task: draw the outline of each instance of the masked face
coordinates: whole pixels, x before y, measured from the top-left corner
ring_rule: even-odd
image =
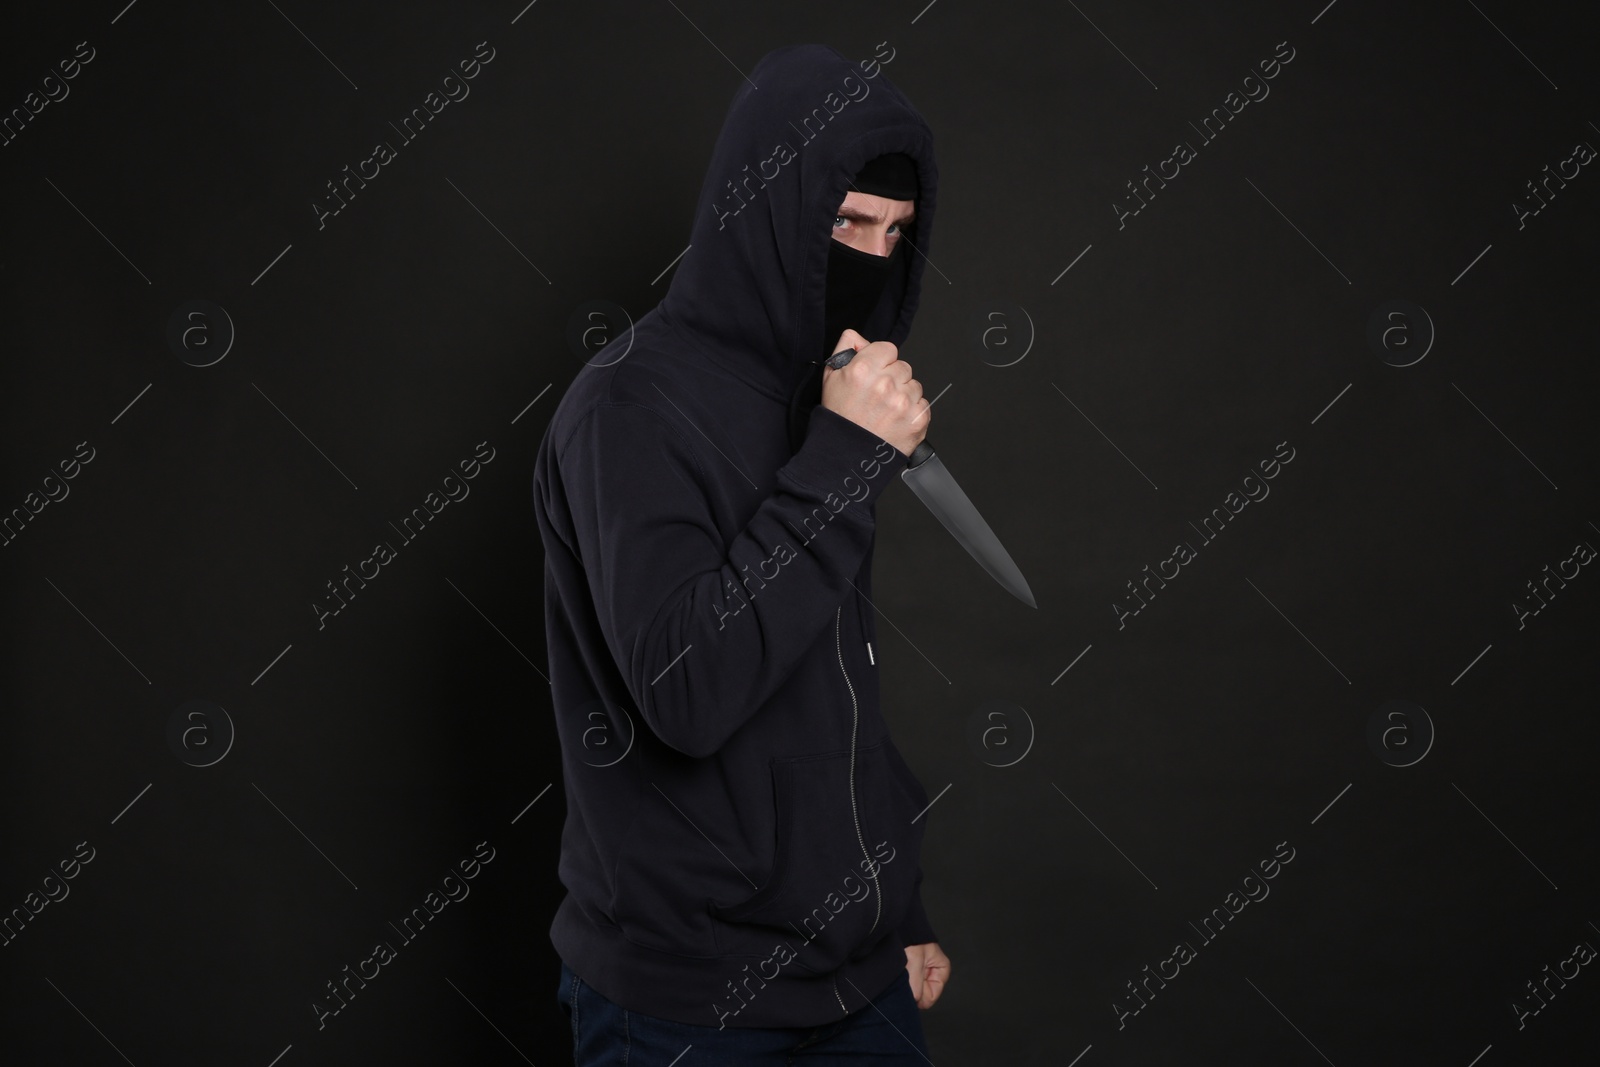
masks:
[[[825,345],[832,346],[846,327],[862,331],[866,320],[877,304],[893,271],[898,269],[898,247],[904,242],[904,232],[915,219],[917,181],[913,161],[902,154],[893,154],[872,160],[858,174],[834,215],[825,294]]]
[[[826,286],[825,321],[825,342],[830,354],[840,335],[847,327],[860,330],[867,317],[876,306],[884,291],[899,252],[899,243],[886,255],[876,255],[858,250],[838,240],[832,240],[830,246]]]

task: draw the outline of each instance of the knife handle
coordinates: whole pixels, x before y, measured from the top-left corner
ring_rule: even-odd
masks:
[[[844,366],[849,363],[856,353],[856,350],[852,348],[847,348],[835,353],[825,361],[826,365],[836,370],[840,369]]]
[[[906,469],[913,469],[934,455],[934,450],[930,443],[925,439],[918,444],[908,458]],[[826,365],[836,370],[840,369],[850,362],[856,353],[855,349],[847,348],[835,353],[826,360]]]

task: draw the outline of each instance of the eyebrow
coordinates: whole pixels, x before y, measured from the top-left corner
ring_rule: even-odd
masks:
[[[843,217],[857,222],[878,223],[884,221],[885,215],[872,213],[856,207],[841,206],[834,214],[839,217]],[[904,225],[915,220],[915,208],[903,218],[896,220],[898,224]]]

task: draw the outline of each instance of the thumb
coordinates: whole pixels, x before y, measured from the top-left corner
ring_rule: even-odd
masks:
[[[837,342],[833,347],[833,352],[838,352],[850,348],[858,351],[869,343],[860,333],[853,329],[847,328],[841,334]]]
[[[907,973],[908,980],[914,1000],[920,1003],[924,998],[926,979],[925,968],[918,963],[914,964],[908,961]]]
[[[832,346],[831,354],[851,350],[858,352],[870,343],[859,333],[853,329],[846,328],[841,334],[837,342]],[[823,360],[823,381],[827,382],[831,377],[841,372],[842,368],[836,369]]]
[[[925,951],[919,946],[906,946],[908,981],[915,999],[921,1001],[923,997],[926,974],[926,966]]]

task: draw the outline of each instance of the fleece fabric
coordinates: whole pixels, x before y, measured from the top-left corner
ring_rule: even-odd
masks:
[[[549,930],[555,950],[584,981],[625,1009],[705,1027],[820,1026],[863,1008],[905,970],[904,946],[937,940],[919,893],[927,793],[894,746],[880,711],[875,612],[870,603],[876,503],[909,458],[865,428],[820,405],[825,283],[834,215],[863,163],[888,151],[913,158],[920,185],[915,218],[879,303],[856,328],[868,338],[903,344],[913,323],[933,222],[937,182],[931,129],[882,72],[893,51],[857,63],[822,45],[796,45],[766,54],[731,103],[700,192],[690,242],[663,300],[585,364],[559,402],[538,451],[532,496],[545,550],[544,601],[551,685],[568,803],[557,873],[567,891]]]

